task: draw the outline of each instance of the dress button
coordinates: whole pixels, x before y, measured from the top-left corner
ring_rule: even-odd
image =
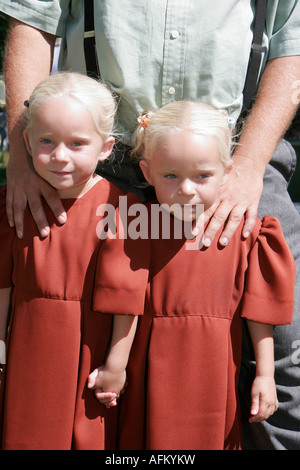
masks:
[[[179,32],[177,30],[173,30],[171,33],[171,38],[173,39],[177,39],[179,35]]]
[[[171,96],[172,95],[175,93],[175,88],[174,87],[170,87],[168,90],[168,92]]]

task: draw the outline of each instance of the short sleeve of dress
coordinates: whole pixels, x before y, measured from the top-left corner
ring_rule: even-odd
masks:
[[[7,219],[6,212],[6,187],[0,189],[0,288],[7,288],[12,286],[12,272],[13,262],[12,247],[15,236],[15,230],[9,226]]]
[[[127,230],[121,230],[117,222],[118,229],[116,236],[108,232],[107,238],[103,241],[99,251],[96,269],[93,297],[93,310],[101,313],[118,314],[142,315],[144,310],[145,297],[148,279],[150,251],[150,240],[148,238],[132,238],[128,229],[133,219],[128,217],[126,221]],[[116,208],[116,220],[119,221],[120,208]],[[141,202],[141,207],[145,207]]]
[[[263,219],[259,233],[249,255],[249,262],[246,277],[241,316],[250,320],[262,323],[274,325],[289,324],[292,320],[294,300],[294,286],[296,270],[294,259],[285,240],[279,221],[273,217],[267,216]]]

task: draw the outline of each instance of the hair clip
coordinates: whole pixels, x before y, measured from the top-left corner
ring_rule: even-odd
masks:
[[[24,102],[24,106],[28,108],[29,108],[29,100],[25,100]]]
[[[146,129],[149,121],[149,116],[147,114],[143,114],[137,118],[138,123],[145,129]]]

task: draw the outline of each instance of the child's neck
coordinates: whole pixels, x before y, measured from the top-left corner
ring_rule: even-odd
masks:
[[[84,185],[81,185],[77,187],[72,187],[67,189],[57,190],[60,199],[78,199],[84,196],[96,183],[102,179],[102,177],[96,174],[93,174],[85,183]]]

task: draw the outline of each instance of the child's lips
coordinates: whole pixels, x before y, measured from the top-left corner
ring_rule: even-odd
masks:
[[[184,208],[190,209],[194,209],[201,203],[196,203],[192,204],[188,203],[190,204],[181,204],[181,206],[184,210]]]
[[[51,173],[61,176],[68,175],[72,173],[69,171],[62,171],[52,170]]]

